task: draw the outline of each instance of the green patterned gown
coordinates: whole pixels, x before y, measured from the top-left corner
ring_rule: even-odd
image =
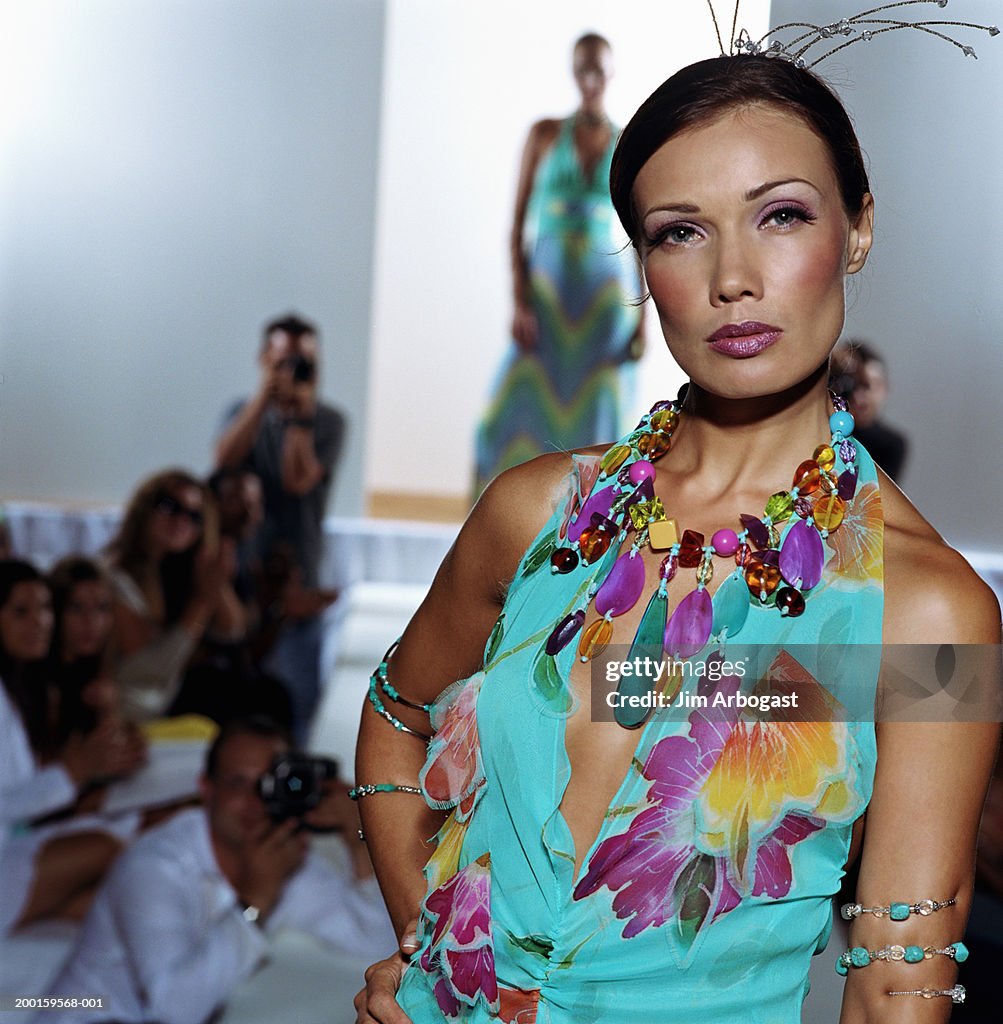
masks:
[[[589,179],[585,178],[573,141],[574,117],[563,120],[557,140],[539,164],[526,216],[525,242],[528,254],[531,302],[538,321],[538,344],[527,354],[514,347],[505,361],[477,437],[476,468],[478,493],[498,473],[540,454],[583,447],[619,436],[633,417],[633,366],[627,352],[641,314],[633,303],[641,292],[633,250],[624,249],[608,189],[609,168],[617,132],[613,129],[609,145]]]

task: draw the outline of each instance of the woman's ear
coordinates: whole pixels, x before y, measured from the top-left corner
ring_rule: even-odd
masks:
[[[870,193],[866,193],[863,199],[861,209],[851,223],[847,245],[847,253],[846,274],[856,273],[864,266],[873,241],[873,229],[874,207],[873,198]]]

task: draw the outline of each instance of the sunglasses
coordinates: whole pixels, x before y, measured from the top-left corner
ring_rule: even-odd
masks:
[[[195,526],[199,527],[203,525],[204,518],[201,510],[191,508],[169,495],[164,495],[158,499],[154,505],[154,510],[172,518],[185,517]]]

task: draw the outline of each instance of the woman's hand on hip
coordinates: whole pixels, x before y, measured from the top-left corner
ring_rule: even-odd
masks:
[[[355,996],[354,1005],[357,1013],[356,1024],[412,1024],[411,1020],[401,1009],[396,999],[402,976],[410,958],[417,950],[418,946],[416,935],[417,921],[413,920],[405,927],[399,950],[392,955],[370,966],[365,972],[366,986]]]

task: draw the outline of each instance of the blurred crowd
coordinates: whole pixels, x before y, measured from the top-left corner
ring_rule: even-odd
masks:
[[[310,810],[272,814],[261,797],[261,779],[306,739],[318,703],[322,613],[338,596],[318,586],[323,517],[345,429],[342,415],[318,399],[318,332],[312,324],[290,315],[265,326],[258,356],[260,379],[256,393],[228,409],[216,440],[215,469],[206,480],[182,469],[164,469],[141,482],[125,504],[118,531],[101,556],[70,555],[44,573],[10,549],[10,538],[0,528],[0,941],[47,917],[85,921],[84,936],[62,971],[82,991],[114,996],[113,1006],[58,1017],[66,1021],[202,1021],[261,960],[270,934],[283,923],[303,926],[331,944],[381,953],[393,942],[345,784],[332,772],[320,782]],[[210,750],[197,791],[165,806],[159,800],[122,814],[104,813],[107,794],[116,783],[156,769],[150,746],[159,734],[201,741]],[[348,847],[341,875],[308,851],[311,830],[337,831]],[[182,1009],[159,997],[199,965],[205,976]],[[169,942],[173,884],[194,899]],[[124,901],[134,912],[127,922],[115,908]],[[215,886],[192,886],[192,872]]]

